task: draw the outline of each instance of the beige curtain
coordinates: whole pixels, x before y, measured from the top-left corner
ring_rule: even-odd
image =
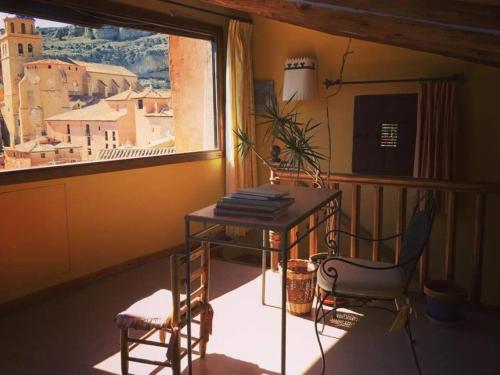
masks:
[[[254,113],[252,50],[252,24],[235,20],[231,20],[229,24],[227,47],[226,84],[226,193],[231,193],[241,188],[255,186],[257,182],[257,164],[255,155],[250,154],[243,160],[235,148],[237,140],[234,134],[234,129],[240,129],[248,133],[250,138],[254,143],[256,137]]]
[[[456,147],[457,119],[456,88],[456,83],[451,81],[440,81],[436,82],[426,82],[422,83],[422,90],[420,110],[420,124],[417,132],[417,136],[414,173],[415,177],[438,179],[452,179],[453,175]]]

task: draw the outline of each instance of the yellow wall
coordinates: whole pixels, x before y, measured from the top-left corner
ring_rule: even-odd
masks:
[[[184,214],[212,203],[223,194],[223,159],[200,161],[48,181],[0,187],[0,205],[2,213],[0,217],[1,238],[0,275],[0,303],[128,260],[163,250],[183,243],[183,218]]]
[[[500,152],[497,145],[500,134],[500,115],[497,91],[500,86],[500,70],[432,54],[356,40],[352,40],[353,54],[349,56],[344,72],[344,80],[373,80],[452,75],[458,73],[464,73],[467,79],[460,87],[460,128],[457,179],[476,181],[500,182]],[[299,110],[306,118],[313,118],[325,124],[326,118],[325,96],[333,91],[326,91],[321,83],[325,78],[336,79],[343,54],[348,43],[348,39],[254,16],[254,33],[253,46],[255,79],[267,79],[274,80],[276,92],[280,92],[282,87],[284,62],[289,57],[314,56],[318,62],[318,99],[299,103]],[[332,171],[337,172],[351,173],[354,99],[355,95],[405,93],[419,93],[419,84],[411,83],[344,86],[340,94],[330,99],[329,106],[331,116],[333,153]],[[490,225],[486,232],[486,240],[484,266],[484,302],[498,304],[500,291],[500,278],[493,265],[500,263],[496,242],[493,238],[495,219],[494,212],[500,210],[500,199],[494,197],[489,200],[488,217]],[[471,234],[473,210],[469,202],[458,206],[467,210],[468,221],[462,222],[469,230],[461,230],[457,244],[457,259],[461,264],[459,276],[464,278],[460,282],[466,286],[470,278],[472,241]],[[394,234],[394,210],[396,199],[394,190],[386,189],[384,207],[384,234]],[[442,278],[442,235],[434,240],[430,276]],[[362,225],[370,230],[372,190],[364,189],[362,196]],[[322,127],[316,139],[326,152],[328,141],[326,127]],[[349,213],[350,199],[350,186],[341,186],[345,195],[344,207]],[[269,174],[262,166],[259,176],[261,182],[265,182]],[[261,144],[265,129],[258,126],[258,136]],[[439,221],[436,225],[437,232],[442,232],[444,225]],[[265,155],[269,155],[267,146],[260,149]]]

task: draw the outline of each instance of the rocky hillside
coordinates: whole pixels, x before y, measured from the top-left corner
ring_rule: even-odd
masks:
[[[169,88],[170,84],[167,64],[168,58],[168,39],[166,35],[157,33],[120,27],[108,26],[96,29],[70,25],[65,27],[38,28],[44,39],[44,56],[54,58],[70,58],[93,62],[121,65],[138,75],[143,86],[151,85],[156,88]]]

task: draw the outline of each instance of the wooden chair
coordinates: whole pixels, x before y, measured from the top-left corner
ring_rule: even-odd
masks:
[[[129,361],[167,367],[171,367],[174,375],[179,375],[181,371],[180,366],[181,359],[187,354],[187,349],[181,347],[181,331],[187,322],[187,310],[185,294],[181,294],[185,283],[185,270],[186,260],[184,254],[179,253],[171,256],[171,291],[162,289],[135,303],[115,317],[115,321],[121,332],[121,368],[122,374],[128,374]],[[191,284],[194,290],[191,294],[191,309],[192,323],[200,325],[200,338],[192,338],[192,348],[198,346],[201,359],[205,356],[206,348],[211,330],[213,311],[209,303],[210,246],[204,242],[202,245],[191,252],[190,260],[191,264]],[[130,356],[130,351],[141,344],[157,346],[167,349],[165,361],[158,361]],[[131,337],[130,330],[147,331],[142,337],[138,338]],[[148,340],[151,335],[159,331],[160,342]],[[171,335],[166,343],[167,334]],[[193,319],[200,316],[199,320]]]

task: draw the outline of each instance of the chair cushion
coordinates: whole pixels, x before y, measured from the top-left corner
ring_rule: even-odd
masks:
[[[115,317],[115,321],[119,328],[131,328],[145,330],[165,328],[170,314],[172,313],[172,292],[166,289],[161,289],[151,295],[136,302],[130,306],[124,311],[120,313]]]
[[[401,296],[404,292],[405,281],[404,274],[401,268],[395,268],[387,270],[372,270],[359,267],[337,260],[342,257],[333,257],[325,260],[319,268],[317,274],[318,285],[325,291],[332,292],[333,278],[326,273],[323,268],[334,267],[337,272],[338,276],[335,288],[334,293],[342,296],[358,298],[391,299]],[[357,264],[373,267],[382,267],[393,266],[393,264],[381,262],[375,262],[361,259],[343,258]]]

